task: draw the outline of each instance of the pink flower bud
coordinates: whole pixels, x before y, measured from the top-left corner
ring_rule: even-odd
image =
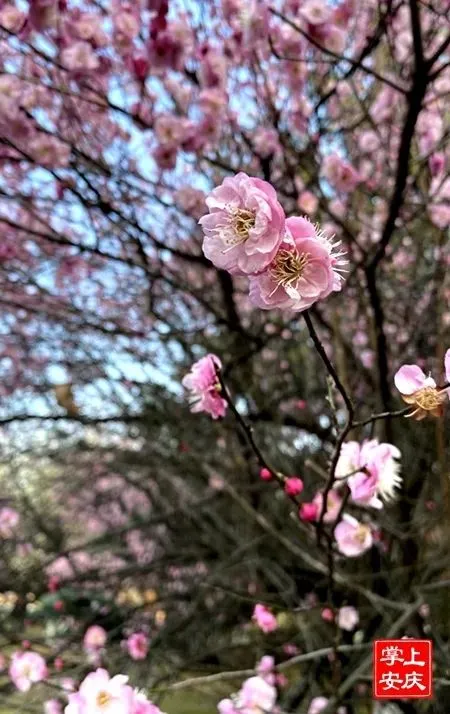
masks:
[[[324,608],[321,613],[322,619],[326,622],[330,622],[330,623],[334,621],[334,614],[331,608]]]
[[[300,520],[307,522],[313,522],[317,520],[318,513],[318,509],[316,503],[305,503],[300,506],[299,512],[299,516]]]
[[[303,482],[300,478],[296,477],[291,477],[286,480],[284,487],[285,493],[289,496],[296,496],[302,492],[304,487]]]
[[[48,587],[49,592],[53,593],[57,591],[59,588],[59,579],[55,576],[50,576],[47,587]]]
[[[272,478],[272,473],[269,469],[265,468],[261,468],[259,474],[260,478],[265,481],[270,481]]]

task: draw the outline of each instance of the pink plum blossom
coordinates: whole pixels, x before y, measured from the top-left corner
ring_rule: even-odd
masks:
[[[431,183],[430,192],[432,196],[432,200],[427,208],[433,223],[439,228],[443,230],[450,226],[450,177],[443,179],[439,175],[434,177]]]
[[[143,693],[135,690],[133,694],[133,700],[131,709],[130,714],[163,714],[159,708],[154,704],[150,701],[147,698]]]
[[[238,693],[229,698],[221,700],[218,704],[218,708],[219,714],[269,714],[274,708],[276,700],[276,689],[267,679],[261,676],[254,676],[245,681]]]
[[[316,213],[318,206],[318,199],[311,191],[305,190],[300,193],[297,202],[297,204],[301,211],[307,214],[312,214]]]
[[[62,707],[61,703],[57,700],[55,699],[51,699],[53,700],[49,700],[44,703],[44,714],[62,714]]]
[[[28,692],[33,684],[45,680],[48,675],[48,671],[46,663],[43,657],[37,653],[32,651],[22,652],[13,652],[9,669],[9,675],[16,688],[22,692]]]
[[[350,163],[343,159],[336,153],[331,153],[324,158],[322,166],[322,174],[330,183],[335,188],[339,191],[346,193],[353,191],[360,182],[361,179],[359,174],[356,170]]]
[[[342,503],[342,499],[339,493],[334,489],[329,491],[327,498],[327,508],[323,520],[326,523],[333,523],[337,517]],[[322,511],[323,505],[323,495],[321,491],[316,493],[312,502],[316,506],[318,516],[319,518]]]
[[[265,269],[273,259],[282,240],[285,228],[285,216],[274,189],[269,183],[241,172],[235,176],[225,178],[221,185],[215,188],[205,200],[210,212],[199,220],[204,232],[203,250],[205,255],[216,267],[228,270],[231,274],[251,274]]]
[[[256,152],[263,158],[273,155],[279,152],[281,148],[279,141],[278,133],[275,129],[261,127],[254,133],[252,141]]]
[[[174,193],[174,198],[175,202],[181,209],[194,218],[198,219],[203,215],[205,206],[205,195],[203,191],[190,186],[183,186]]]
[[[339,609],[337,621],[340,628],[347,631],[351,631],[355,629],[359,622],[359,616],[358,612],[354,607],[350,606],[344,606]]]
[[[149,642],[148,638],[146,634],[142,632],[138,632],[129,636],[126,642],[128,652],[131,658],[135,660],[140,660],[145,659],[148,653],[149,646]]]
[[[369,525],[360,523],[352,516],[348,514],[344,514],[342,519],[335,529],[334,534],[336,539],[339,552],[348,557],[358,557],[372,547],[373,541],[372,531]]]
[[[220,369],[222,365],[220,360],[215,354],[209,354],[192,365],[191,370],[182,380],[182,385],[191,392],[191,412],[207,412],[215,419],[224,416],[227,408],[227,402],[221,395],[221,386],[216,373],[216,368]]]
[[[276,618],[271,611],[262,604],[259,603],[255,605],[253,613],[252,618],[260,629],[266,634],[272,632],[278,628],[278,626]]]
[[[25,13],[20,10],[12,5],[5,5],[0,12],[0,25],[5,28],[11,32],[16,33],[23,27],[26,18]]]
[[[12,508],[8,507],[0,508],[0,537],[9,538],[13,535],[14,531],[17,526],[19,522],[19,515],[17,511]]]
[[[262,714],[266,712],[271,712],[274,706],[276,699],[276,689],[263,678],[258,676],[249,678],[245,681],[237,696],[237,700],[238,710],[244,714]]]
[[[338,55],[342,54],[346,46],[347,36],[343,29],[333,24],[326,24],[320,33],[321,44],[332,52]]]
[[[88,42],[80,41],[72,44],[63,50],[61,57],[63,65],[72,72],[92,72],[98,69],[100,63],[98,58]]]
[[[387,501],[392,500],[395,496],[395,492],[402,482],[399,472],[399,460],[401,453],[398,448],[388,443],[380,443],[375,439],[360,443],[353,441],[343,444],[336,468],[336,474],[340,479],[348,476],[347,483],[351,492],[352,500],[357,504],[370,506],[376,508],[382,508],[383,504],[378,495]]]
[[[279,308],[292,311],[304,311],[317,301],[326,297],[333,291],[341,290],[342,278],[340,272],[344,263],[341,252],[335,252],[336,246],[306,218],[293,217],[286,220],[286,235],[267,270],[255,276],[250,276],[250,299],[253,304],[263,309]]]
[[[129,678],[121,674],[111,678],[105,669],[99,669],[88,674],[81,684],[78,693],[69,696],[69,706],[76,712],[76,705],[80,714],[132,714],[132,708],[134,696],[133,690],[127,683]],[[64,714],[68,714],[67,706]],[[72,714],[72,709],[69,709],[69,714]]]
[[[268,655],[264,655],[261,659],[257,665],[256,670],[259,675],[263,676],[273,671],[275,666],[275,662],[274,657]]]
[[[327,0],[305,0],[307,1],[301,4],[300,15],[311,25],[319,25],[325,23],[331,18],[332,12],[332,8],[327,2]]]
[[[217,707],[219,714],[237,714],[238,710],[235,705],[232,699],[226,698],[218,702]]]
[[[404,401],[408,404],[412,406],[413,410],[408,416],[414,417],[418,420],[424,419],[428,414],[439,417],[443,415],[443,406],[450,394],[448,387],[450,380],[450,348],[445,352],[444,363],[446,385],[442,388],[437,387],[435,380],[429,375],[427,377],[419,365],[409,364],[403,365],[396,373],[394,377],[394,382]]]
[[[105,630],[101,626],[95,625],[91,625],[86,631],[83,641],[83,645],[86,652],[91,652],[96,651],[101,649],[105,646],[107,639],[107,634]]]
[[[327,697],[319,696],[312,699],[309,706],[307,714],[319,714],[325,709],[328,704],[329,700]],[[339,707],[336,714],[345,714],[346,710],[346,707]]]

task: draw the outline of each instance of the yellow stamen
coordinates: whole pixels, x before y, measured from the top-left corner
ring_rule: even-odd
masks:
[[[109,704],[112,700],[112,699],[111,695],[104,691],[101,691],[97,696],[96,701],[96,705],[99,707],[103,707]]]
[[[288,288],[300,278],[308,262],[308,258],[307,254],[300,254],[295,250],[280,249],[277,254],[273,265],[271,269],[271,274],[277,285]]]
[[[403,400],[414,407],[413,411],[405,416],[415,418],[420,421],[429,415],[438,417],[442,416],[443,410],[443,406],[446,401],[446,391],[429,386],[425,387],[410,395],[402,395]]]
[[[255,214],[251,211],[244,209],[239,209],[235,212],[232,223],[234,231],[237,237],[237,242],[240,243],[245,242],[249,236],[249,232],[255,225]]]
[[[439,392],[436,388],[430,387],[426,387],[415,393],[415,404],[422,409],[426,411],[431,411],[437,408],[446,401],[445,393]]]
[[[365,541],[369,530],[367,526],[363,525],[360,524],[357,529],[355,536],[356,540],[360,543],[363,544]]]

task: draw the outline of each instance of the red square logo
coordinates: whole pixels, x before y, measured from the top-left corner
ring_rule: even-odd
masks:
[[[405,638],[398,640],[376,640],[373,645],[373,699],[401,699],[432,698],[432,641]]]

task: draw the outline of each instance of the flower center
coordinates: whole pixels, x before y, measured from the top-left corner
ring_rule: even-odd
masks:
[[[109,704],[112,700],[112,699],[111,695],[104,691],[102,691],[97,695],[96,702],[96,706],[101,707],[103,707]]]
[[[274,281],[280,286],[284,287],[285,289],[290,287],[301,277],[308,262],[308,258],[307,254],[300,254],[295,250],[281,249],[277,254],[271,269],[271,274]]]
[[[240,244],[244,242],[248,239],[250,230],[255,227],[255,213],[246,209],[236,209],[232,216],[232,225],[235,236],[235,244]]]
[[[415,404],[425,411],[433,411],[446,401],[445,392],[439,392],[435,387],[425,387],[414,394]]]
[[[368,527],[363,525],[359,525],[356,531],[355,538],[360,544],[364,543],[366,539],[368,531]]]

